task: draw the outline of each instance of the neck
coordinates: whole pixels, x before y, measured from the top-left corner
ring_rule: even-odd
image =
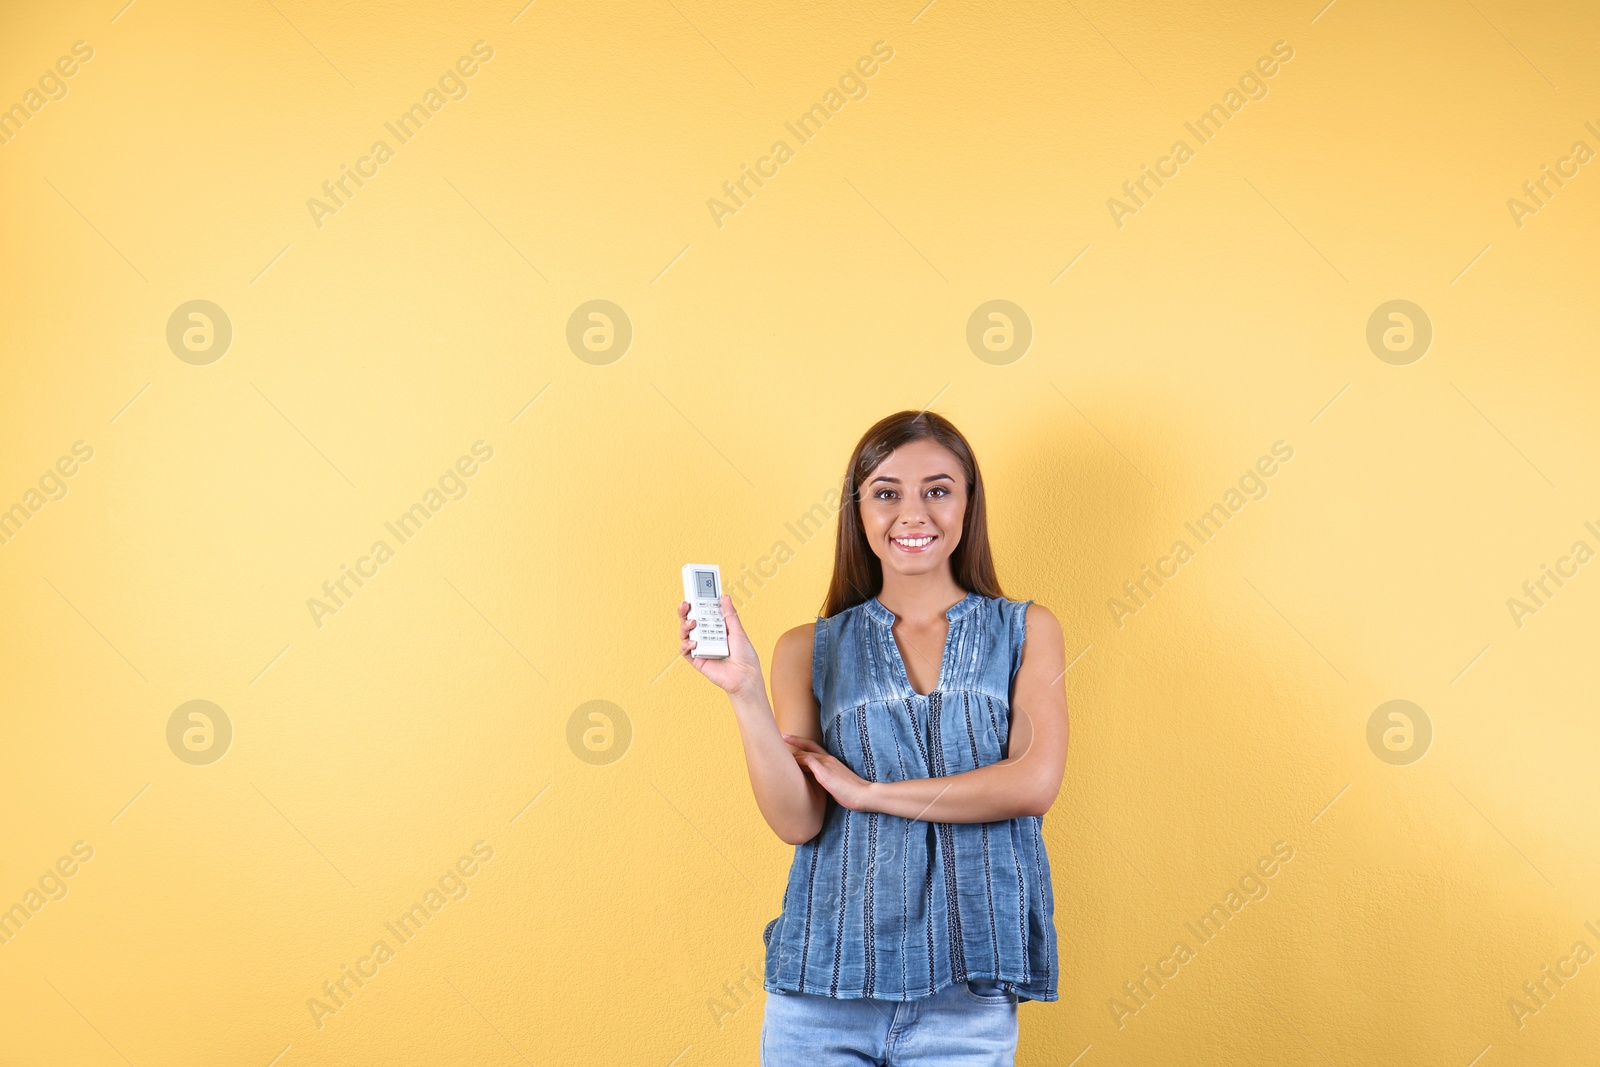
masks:
[[[948,572],[933,575],[904,576],[886,571],[883,576],[883,586],[876,598],[901,621],[908,621],[915,625],[933,624],[942,619],[947,611],[966,597],[967,591],[957,584]]]

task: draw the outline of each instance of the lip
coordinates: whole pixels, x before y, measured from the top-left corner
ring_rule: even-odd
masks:
[[[932,549],[938,540],[938,535],[925,533],[912,536],[919,537],[928,537],[932,539],[927,544],[919,547],[912,547],[901,544],[894,535],[890,535],[890,542],[896,549],[907,554],[922,554]]]

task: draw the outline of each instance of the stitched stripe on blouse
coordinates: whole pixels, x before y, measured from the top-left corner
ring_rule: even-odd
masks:
[[[1016,837],[1019,832],[1023,832],[1021,820],[1013,823],[1011,831],[1007,836],[1011,848],[1018,892],[1018,929],[1021,949],[1020,953],[1024,974],[1024,981],[1031,981],[1031,949],[1028,924],[1029,918],[1027,894],[1027,878],[1022,857],[1018,850]]]
[[[868,838],[863,900],[863,922],[865,957],[864,995],[871,997],[875,990],[875,969],[874,888],[877,875],[876,854],[879,813],[871,812],[868,816]],[[857,708],[857,718],[863,768],[867,781],[874,783],[877,779],[864,705]]]
[[[903,701],[912,725],[912,733],[917,745],[924,766],[931,770],[928,750],[924,743],[922,727],[917,716],[914,701],[907,696]]]
[[[1042,818],[1035,818],[1031,820],[1033,824],[1034,866],[1034,874],[1038,884],[1041,902],[1043,898],[1042,871],[1039,850],[1042,838]],[[1053,980],[1049,960],[1049,952],[1042,953],[1045,964],[1044,981],[1048,986]],[[1047,948],[1049,944],[1049,933],[1046,932],[1045,941]]]
[[[910,850],[909,842],[913,820],[903,820],[905,824],[901,853],[902,859],[902,891],[900,956],[902,964],[902,980],[900,988],[903,992],[908,986],[907,955],[907,941],[909,924],[908,870]],[[907,776],[903,755],[896,732],[891,731],[891,738],[894,742],[897,762],[900,773],[900,780],[904,780]]]
[[[844,925],[849,896],[849,848],[851,827],[854,821],[855,812],[840,806],[839,816],[843,821],[843,836],[840,851],[841,858],[838,911],[832,973],[830,984],[830,996],[837,997],[842,958]],[[835,743],[831,750],[842,753],[843,749],[836,717],[834,725]],[[824,747],[828,747],[824,736]]]
[[[815,881],[821,848],[814,840],[812,844],[812,855],[807,888],[806,915],[803,938],[799,980],[800,986],[804,988],[811,935],[811,925],[813,910]]]
[[[956,875],[955,828],[947,823],[935,823],[944,860],[942,869],[947,911],[947,932],[949,940],[952,972],[957,981],[965,981],[967,976],[962,925]],[[929,697],[930,751],[934,753],[936,765],[934,777],[945,777],[947,773],[941,726],[943,694],[936,689]]]
[[[992,861],[990,850],[990,825],[986,822],[981,825],[984,860],[985,885],[991,930],[992,958],[997,969],[1000,959],[994,897]],[[962,702],[969,741],[972,749],[974,767],[979,766],[979,762],[975,733],[972,722],[969,694],[962,692]]]

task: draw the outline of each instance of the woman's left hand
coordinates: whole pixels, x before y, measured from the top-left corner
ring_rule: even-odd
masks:
[[[846,765],[813,740],[784,733],[783,738],[795,752],[795,758],[838,803],[851,810],[859,811],[875,810],[867,806],[872,784],[859,777]]]

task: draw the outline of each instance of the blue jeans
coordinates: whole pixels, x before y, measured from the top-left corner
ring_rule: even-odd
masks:
[[[1018,1035],[1018,998],[988,979],[956,983],[931,996],[905,1001],[864,998],[848,999],[801,993],[768,993],[761,1035],[761,1067],[933,1067],[1013,1067]]]

